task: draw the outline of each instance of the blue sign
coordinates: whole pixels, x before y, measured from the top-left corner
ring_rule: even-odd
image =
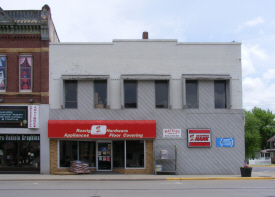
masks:
[[[101,147],[101,151],[108,151],[108,148],[106,147]]]
[[[234,138],[216,138],[216,147],[234,147],[235,143],[235,142]]]

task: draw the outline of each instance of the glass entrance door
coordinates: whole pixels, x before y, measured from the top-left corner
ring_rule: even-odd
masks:
[[[106,142],[98,142],[98,166],[97,170],[100,171],[111,171],[112,169],[112,142],[110,141]]]

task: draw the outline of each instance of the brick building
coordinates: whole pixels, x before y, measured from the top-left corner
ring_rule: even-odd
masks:
[[[49,113],[49,42],[59,42],[59,40],[51,16],[50,6],[44,5],[41,10],[4,10],[0,7],[0,105],[0,173],[36,173],[49,173],[49,142],[47,136],[47,124]]]

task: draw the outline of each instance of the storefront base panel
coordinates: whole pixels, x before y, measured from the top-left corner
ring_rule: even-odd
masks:
[[[145,151],[146,157],[145,155],[146,160],[145,164],[145,168],[140,169],[136,168],[130,169],[129,167],[128,169],[122,168],[113,168],[113,172],[121,173],[122,174],[153,174],[153,140],[145,140]],[[50,142],[50,174],[54,174],[60,172],[69,172],[69,169],[67,168],[58,168],[58,140],[51,139]],[[91,173],[92,172],[96,172],[96,168],[90,168]]]

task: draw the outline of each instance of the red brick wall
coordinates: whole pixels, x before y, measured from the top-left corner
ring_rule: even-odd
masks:
[[[30,98],[34,99],[34,103],[49,104],[49,41],[42,41],[39,34],[32,35],[24,34],[21,35],[0,35],[0,54],[6,55],[7,59],[7,83],[6,92],[0,92],[0,97],[4,99],[4,104],[15,103],[29,103]],[[19,91],[19,58],[20,54],[28,54],[32,55],[33,59],[32,84],[32,92],[28,93],[23,93]]]

